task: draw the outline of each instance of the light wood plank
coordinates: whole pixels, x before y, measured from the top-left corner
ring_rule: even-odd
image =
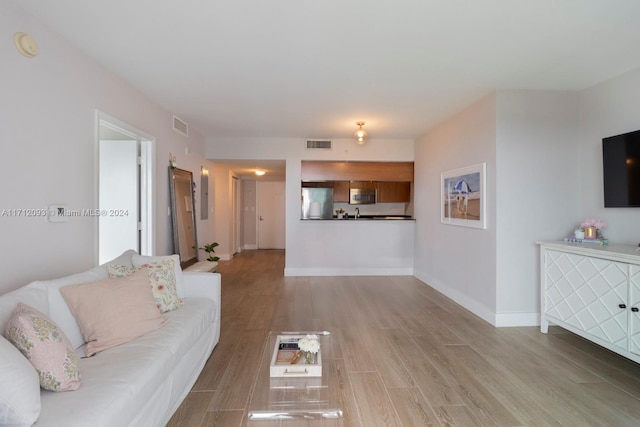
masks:
[[[210,411],[206,413],[204,420],[201,427],[239,427],[242,425],[244,417],[244,411],[238,410],[233,411]]]
[[[389,388],[388,393],[399,417],[401,425],[406,426],[414,426],[437,427],[441,426],[433,410],[424,397],[418,388]]]
[[[250,394],[258,368],[266,335],[265,331],[246,331],[236,337],[239,342],[234,353],[235,356],[227,366],[223,376],[210,405],[209,410],[217,411],[246,409]]]
[[[354,391],[355,399],[358,405],[359,415],[363,425],[369,427],[387,427],[400,426],[401,424],[387,393],[376,372],[350,372],[349,377]]]
[[[208,407],[213,396],[213,392],[191,392],[185,399],[182,404],[174,414],[168,423],[166,427],[198,427],[202,425]]]

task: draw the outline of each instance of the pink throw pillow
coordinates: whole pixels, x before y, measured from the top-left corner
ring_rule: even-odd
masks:
[[[88,357],[107,349],[125,343],[163,326],[169,320],[162,317],[154,300],[148,275],[145,267],[129,276],[64,287],[59,290],[77,321],[87,343],[85,352]]]
[[[57,391],[65,391],[76,390],[80,387],[81,381],[77,357],[68,339],[48,316],[29,306],[19,302],[7,324],[5,334],[8,340],[22,352],[35,368],[39,376],[40,386],[46,390]]]

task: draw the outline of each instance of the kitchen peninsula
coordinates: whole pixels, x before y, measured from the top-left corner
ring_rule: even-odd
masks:
[[[413,275],[413,243],[416,223],[413,219],[413,162],[342,162],[302,161],[300,190],[321,189],[330,189],[331,199],[325,193],[323,201],[301,198],[302,204],[298,234],[304,241],[304,251],[296,254],[297,268],[286,268],[285,274],[289,276],[360,275]],[[354,200],[351,195],[353,190],[372,189],[363,193],[373,195],[365,200]],[[331,206],[323,220],[322,212],[328,210],[321,206],[329,200]],[[340,208],[346,212],[347,218],[339,219]]]

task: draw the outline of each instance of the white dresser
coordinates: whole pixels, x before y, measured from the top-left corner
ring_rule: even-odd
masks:
[[[640,254],[634,246],[613,245],[607,246],[559,242],[540,242],[541,314],[541,332],[547,333],[549,324],[556,324],[564,328],[639,363],[640,362]]]

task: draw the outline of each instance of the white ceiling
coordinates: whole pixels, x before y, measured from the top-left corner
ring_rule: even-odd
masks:
[[[242,179],[263,180],[284,180],[286,172],[286,164],[285,160],[216,160],[215,163],[229,168],[233,172],[235,176]],[[267,173],[260,177],[255,174],[255,170],[263,170]]]
[[[371,138],[416,138],[436,123],[495,89],[582,89],[640,66],[640,0],[316,0],[118,0],[98,1],[76,0],[9,0],[25,10],[208,137],[248,137],[351,138],[358,120],[364,120]],[[46,40],[39,40],[41,49],[46,49]]]

